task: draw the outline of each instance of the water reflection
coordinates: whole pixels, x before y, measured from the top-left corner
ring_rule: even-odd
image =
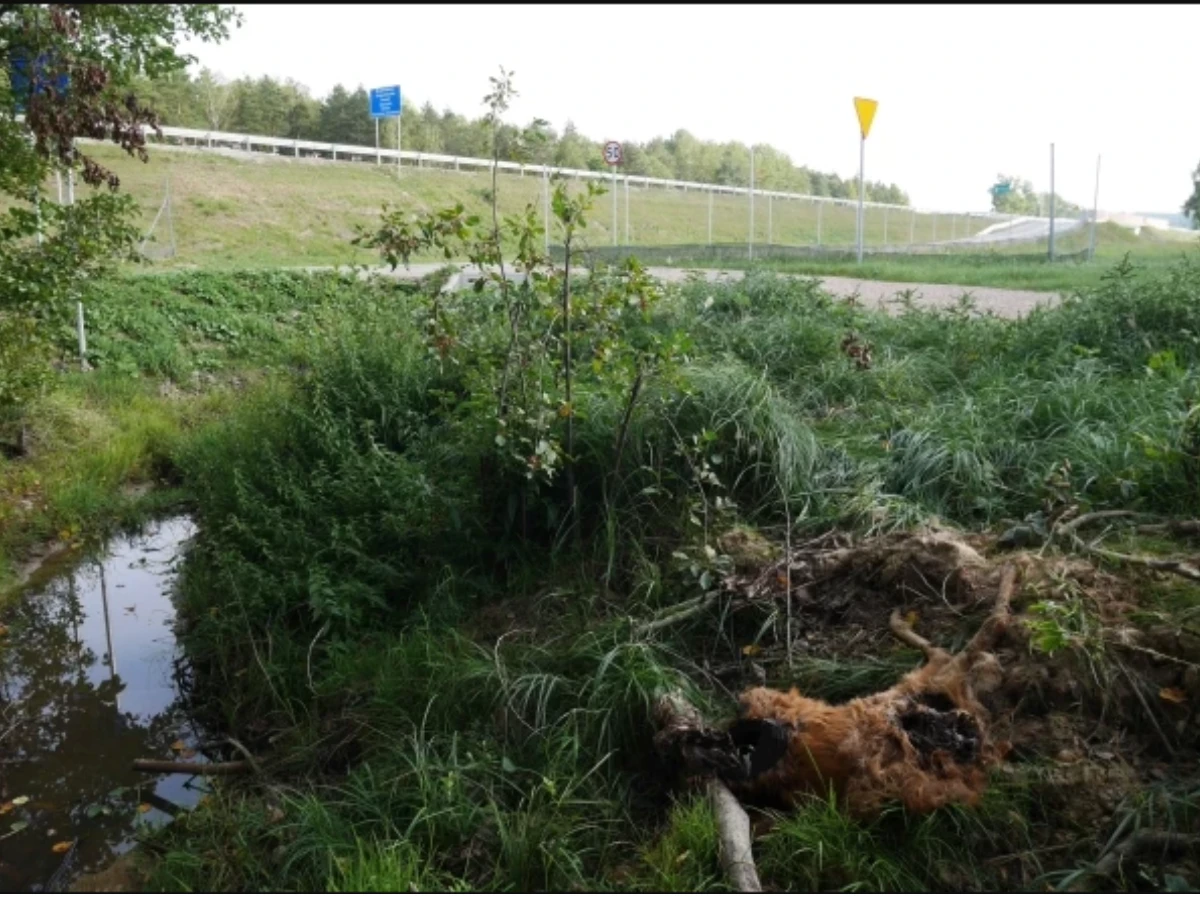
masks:
[[[186,517],[159,522],[138,536],[115,541],[102,555],[54,576],[0,613],[8,632],[0,641],[0,891],[65,888],[68,875],[103,865],[131,846],[138,827],[168,821],[173,810],[194,805],[203,795],[202,781],[182,775],[149,777],[131,772],[131,762],[138,757],[171,758],[196,742],[177,702],[171,586],[175,564],[194,527]]]

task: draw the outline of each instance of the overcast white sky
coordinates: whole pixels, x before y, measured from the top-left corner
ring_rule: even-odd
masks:
[[[858,172],[858,135],[852,97],[875,97],[880,105],[866,148],[866,177],[900,184],[920,207],[983,210],[998,171],[1026,177],[1041,191],[1049,186],[1049,144],[1056,143],[1056,191],[1074,202],[1091,205],[1097,153],[1102,155],[1100,207],[1108,210],[1172,212],[1191,194],[1190,174],[1200,160],[1200,115],[1195,115],[1200,6],[646,6],[418,6],[240,6],[245,22],[223,45],[192,44],[183,48],[223,75],[293,77],[321,97],[338,81],[352,87],[400,84],[405,100],[475,116],[498,64],[514,71],[519,92],[508,119],[522,124],[539,115],[560,130],[568,119],[595,139],[643,140],[684,128],[703,139],[767,142],[790,154],[794,162],[847,175]]]

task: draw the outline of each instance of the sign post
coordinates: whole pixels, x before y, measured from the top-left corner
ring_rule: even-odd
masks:
[[[864,227],[864,203],[865,183],[864,179],[865,161],[865,142],[868,136],[878,104],[877,100],[855,97],[854,103],[860,127],[860,163],[857,222],[857,261],[860,265],[863,261]]]
[[[623,152],[620,142],[610,140],[605,143],[603,150],[604,161],[611,167],[611,186],[613,198],[612,217],[612,243],[615,248],[618,244],[618,215],[616,170],[623,160]]]
[[[376,123],[376,134],[377,164],[380,160],[379,151],[379,118],[397,118],[397,176],[400,176],[401,124],[402,102],[400,85],[371,89],[369,96],[369,113]]]

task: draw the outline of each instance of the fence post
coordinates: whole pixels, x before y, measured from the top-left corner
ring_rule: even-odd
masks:
[[[544,223],[544,251],[547,257],[549,254],[550,214],[549,168],[543,167],[543,201]]]
[[[753,257],[754,227],[754,156],[753,145],[750,148],[750,169],[749,192],[749,220],[748,243],[748,259],[752,261]]]
[[[628,173],[624,178],[625,208],[625,242],[626,246],[631,246],[630,209],[630,185]]]
[[[708,226],[707,233],[708,237],[707,242],[710,247],[713,245],[713,216],[714,194],[714,190],[710,187],[708,194]]]

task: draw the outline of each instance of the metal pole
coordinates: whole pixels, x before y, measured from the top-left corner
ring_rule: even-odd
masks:
[[[883,207],[883,244],[886,249],[888,242],[888,207]]]
[[[618,222],[618,207],[616,185],[616,168],[614,165],[611,169],[612,209],[612,241],[615,248],[618,244],[618,236],[617,232]]]
[[[753,260],[754,222],[754,156],[753,145],[750,148],[750,174],[749,197],[749,221],[748,244],[748,259]]]
[[[910,247],[915,243],[915,235],[916,213],[915,208],[911,211],[910,228]]]
[[[768,247],[773,243],[773,196],[768,194]]]
[[[821,244],[821,240],[822,220],[824,203],[818,199],[817,204],[817,225],[816,244],[819,248]]]
[[[401,151],[402,147],[401,138],[401,129],[402,115],[398,114],[396,117],[397,123],[397,177],[400,178],[401,172]]]
[[[708,245],[711,247],[713,243],[713,217],[714,191],[711,187],[708,196]]]
[[[171,258],[175,258],[176,250],[175,238],[173,228],[173,221],[171,203],[170,178],[168,174],[166,180],[165,200],[169,238],[171,247]]]
[[[627,174],[624,179],[625,205],[625,242],[626,246],[631,246],[630,211],[630,190],[629,177]]]
[[[377,166],[381,165],[380,134],[379,118],[377,116],[374,120],[375,130],[375,140],[377,155]]]
[[[64,200],[63,189],[63,182],[61,170],[56,168],[55,172],[56,180],[58,205],[62,205]]]
[[[1089,261],[1094,260],[1096,240],[1096,231],[1098,215],[1098,198],[1100,178],[1101,155],[1098,155],[1097,159],[1095,189],[1093,211],[1090,233],[1089,244]]]
[[[858,233],[857,240],[857,261],[860,265],[863,261],[864,186],[865,152],[865,135],[860,139],[860,167],[858,197],[857,229]]]
[[[543,172],[544,241],[545,249],[545,255],[549,255],[550,213],[549,169],[544,167]]]
[[[951,241],[955,240],[957,237],[957,214],[952,215],[952,232]]]
[[[85,328],[84,309],[82,302],[77,302],[77,334],[80,359],[80,366],[83,371],[87,371],[87,358],[86,360],[87,349]]]
[[[1054,144],[1050,144],[1050,159],[1051,163],[1050,172],[1049,224],[1049,259],[1052,263],[1055,258],[1055,196],[1054,173]]]

